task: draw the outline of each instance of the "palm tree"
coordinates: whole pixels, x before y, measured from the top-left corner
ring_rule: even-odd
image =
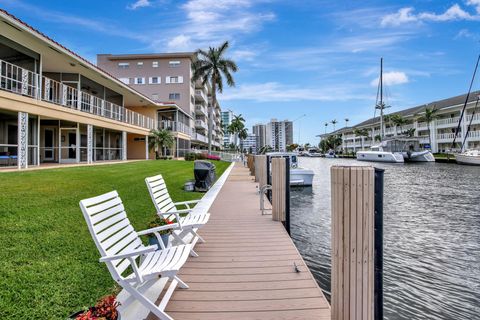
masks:
[[[248,136],[248,132],[247,128],[244,128],[244,127],[238,132],[238,136],[240,140],[240,151],[243,152],[243,140],[245,140]]]
[[[232,87],[236,85],[232,73],[237,71],[239,69],[234,61],[224,57],[224,55],[229,46],[228,41],[225,41],[219,48],[209,47],[208,52],[198,48],[196,52],[196,59],[193,64],[193,70],[192,83],[194,83],[198,80],[201,80],[203,85],[210,83],[212,90],[212,105],[208,110],[209,115],[208,120],[208,151],[211,152],[212,132],[213,122],[212,110],[217,104],[217,91],[222,94],[224,85],[223,83],[225,78],[228,86]]]
[[[234,135],[234,142],[237,146],[237,141],[240,133],[245,127],[244,123],[245,121],[241,114],[239,115],[235,115],[227,129],[229,133]]]
[[[348,127],[348,122],[351,121],[347,118],[343,119],[345,120],[345,126]]]
[[[355,129],[354,132],[355,135],[361,137],[361,146],[362,150],[364,149],[363,145],[364,137],[368,137],[369,135],[369,133],[367,129]]]
[[[333,124],[333,131],[335,131],[335,126],[337,122],[337,120],[335,119],[330,122]]]
[[[391,114],[390,120],[395,126],[395,135],[397,135],[397,127],[400,127],[400,132],[402,132],[402,128],[407,122],[407,120],[400,115],[398,114],[393,114],[392,116]]]
[[[345,125],[346,129],[348,126],[348,122],[351,121],[347,118],[343,119],[345,120]],[[348,155],[348,144],[345,139],[345,148]]]
[[[431,134],[430,123],[434,121],[434,120],[438,118],[438,114],[437,113],[438,109],[436,109],[436,105],[435,104],[432,108],[428,108],[428,106],[425,110],[425,114],[423,118],[424,120],[427,124],[428,132],[429,144],[431,149]]]
[[[156,158],[159,158],[158,151],[159,148],[161,151],[161,156],[165,155],[166,151],[166,148],[169,148],[173,146],[174,142],[174,138],[171,132],[171,131],[165,129],[162,129],[158,130],[152,130],[149,136],[149,149],[150,151],[155,150]]]
[[[327,131],[328,124],[327,122],[323,125],[325,125],[325,135]]]

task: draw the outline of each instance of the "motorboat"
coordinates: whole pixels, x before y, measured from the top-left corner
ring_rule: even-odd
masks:
[[[306,169],[298,167],[298,163],[297,154],[290,152],[271,152],[269,153],[265,154],[271,158],[278,157],[289,157],[290,161],[290,186],[312,186],[314,174],[313,170]]]
[[[306,154],[305,155],[309,157],[321,157],[323,156],[319,149],[315,148],[309,148]]]
[[[456,154],[455,155],[456,162],[459,164],[470,165],[480,165],[480,150],[474,149],[470,149],[462,153]]]
[[[336,158],[336,155],[334,150],[330,149],[325,153],[325,158]]]
[[[369,151],[357,151],[357,160],[362,161],[388,162],[393,163],[416,162],[433,162],[436,160],[430,150],[422,150],[420,147],[419,140],[415,138],[405,137],[395,137],[384,140],[379,144],[371,147]]]

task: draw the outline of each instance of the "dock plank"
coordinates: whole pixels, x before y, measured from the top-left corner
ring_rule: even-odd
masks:
[[[189,285],[189,289],[176,289],[165,311],[175,319],[241,320],[250,319],[300,320],[316,319],[325,320],[331,317],[330,307],[322,292],[289,236],[280,222],[272,221],[272,216],[261,216],[256,185],[246,168],[236,164],[209,211],[211,215],[208,225],[199,230],[199,234],[205,239],[207,243],[198,243],[195,249],[199,256],[195,258],[191,257],[180,271],[179,277]],[[294,263],[298,266],[300,272],[295,272]],[[150,314],[148,320],[158,319]]]

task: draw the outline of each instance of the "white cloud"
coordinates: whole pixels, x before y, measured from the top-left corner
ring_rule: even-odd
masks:
[[[347,86],[337,87],[332,87],[322,86],[322,88],[302,87],[287,85],[276,82],[267,82],[265,83],[260,83],[244,84],[237,87],[227,89],[220,98],[222,100],[244,100],[260,102],[271,102],[308,101],[343,101],[367,99],[373,98],[364,94],[355,94],[352,89]]]
[[[392,72],[387,72],[383,73],[383,83],[386,85],[391,85],[389,86],[407,83],[409,82],[409,79],[406,73],[397,71],[390,71]],[[375,87],[376,85],[377,87],[379,80],[379,76],[371,81],[370,85]]]
[[[381,20],[381,26],[398,26],[414,22],[433,21],[442,22],[449,21],[468,20],[466,21],[476,20],[480,20],[479,12],[480,14],[480,0],[468,0],[466,4],[475,6],[477,11],[477,15],[473,15],[461,8],[459,4],[454,4],[444,12],[440,14],[429,12],[421,12],[415,15],[415,8],[409,7],[401,8],[395,13],[385,15]]]
[[[274,19],[275,15],[270,12],[263,12],[253,7],[259,2],[252,0],[190,0],[180,6],[181,10],[185,13],[186,17],[180,25],[166,31],[167,35],[166,43],[168,43],[171,50],[185,50],[185,42],[180,42],[178,47],[174,46],[176,38],[180,35],[190,38],[188,49],[192,50],[202,47],[216,45],[225,40],[235,40],[239,35],[253,32],[259,30],[264,23]],[[161,45],[163,44],[155,41],[154,45]]]
[[[149,7],[153,4],[148,0],[137,0],[137,1],[133,3],[128,5],[127,8],[128,9],[132,10],[136,10],[136,9],[145,7]]]
[[[239,50],[232,51],[231,56],[232,59],[236,61],[253,61],[256,56],[257,56],[257,52],[253,50],[243,49],[237,49]]]
[[[467,29],[461,29],[454,38],[456,40],[463,38],[468,39],[472,39],[476,41],[479,39],[479,35],[474,33],[473,33]]]
[[[168,48],[171,50],[186,51],[190,47],[191,47],[190,37],[183,34],[181,34],[171,39],[167,44]]]

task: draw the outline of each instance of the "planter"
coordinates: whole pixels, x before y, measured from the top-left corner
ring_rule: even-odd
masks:
[[[158,246],[158,250],[161,250],[161,245],[160,245],[156,236],[152,236],[148,238],[149,244],[150,245],[156,245]],[[163,234],[162,233],[161,238],[166,248],[167,247],[168,247],[169,242],[169,238],[170,234]]]

